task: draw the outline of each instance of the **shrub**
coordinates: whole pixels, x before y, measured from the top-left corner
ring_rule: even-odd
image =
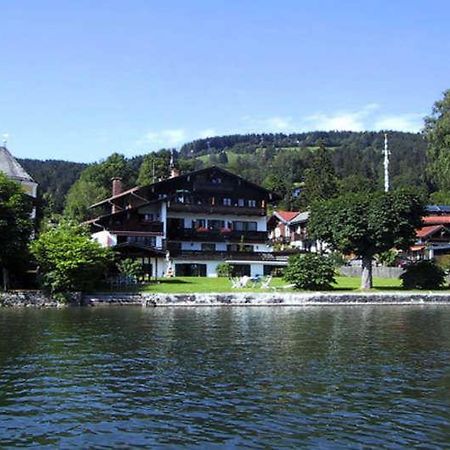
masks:
[[[284,279],[288,282],[294,284],[296,289],[320,290],[326,289],[330,289],[333,282],[335,282],[335,271],[333,262],[330,258],[317,254],[310,253],[308,254],[299,254],[291,256],[289,259],[288,265],[284,273]]]
[[[228,278],[232,276],[233,268],[230,263],[221,263],[217,265],[216,270],[218,277],[228,277]]]
[[[94,288],[96,284],[104,275],[108,266],[112,262],[113,256],[111,249],[102,247],[90,238],[89,234],[85,228],[68,222],[63,223],[42,233],[38,239],[31,244],[31,251],[39,265],[40,279],[43,286],[53,294],[74,291],[85,291]]]
[[[422,260],[407,266],[404,273],[400,277],[403,287],[409,289],[436,289],[442,286],[445,280],[445,271],[433,262],[428,260]]]
[[[122,260],[117,263],[117,268],[121,274],[131,278],[137,278],[142,275],[143,271],[142,266],[140,262],[131,258],[127,258]]]

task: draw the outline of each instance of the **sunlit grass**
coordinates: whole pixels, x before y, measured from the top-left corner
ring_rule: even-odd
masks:
[[[156,282],[145,285],[139,289],[145,292],[164,293],[218,293],[241,292],[293,292],[293,288],[286,288],[287,283],[280,278],[274,278],[271,283],[269,289],[261,289],[260,285],[254,285],[250,284],[249,287],[242,289],[236,289],[232,288],[231,282],[226,278],[190,277],[177,277],[168,279],[163,278]],[[357,291],[360,287],[360,277],[336,277],[336,282],[333,291]],[[401,283],[399,279],[390,279],[374,278],[374,290],[396,290],[401,289]]]

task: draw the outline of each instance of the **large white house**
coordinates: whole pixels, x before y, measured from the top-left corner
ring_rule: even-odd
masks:
[[[122,191],[120,179],[113,179],[113,195],[91,207],[104,209],[104,214],[89,222],[95,239],[103,245],[113,247],[127,257],[139,259],[150,276],[174,275],[179,276],[215,276],[218,264],[226,262],[232,265],[235,274],[252,276],[268,274],[275,268],[287,264],[273,255],[267,232],[267,205],[278,199],[277,195],[236,175],[217,167],[211,167],[182,175],[174,174],[171,178],[146,186]]]

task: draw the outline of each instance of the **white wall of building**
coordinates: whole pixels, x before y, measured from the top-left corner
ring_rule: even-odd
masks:
[[[117,245],[117,236],[113,234],[106,230],[102,230],[91,235],[93,240],[97,241],[102,247],[109,247]]]

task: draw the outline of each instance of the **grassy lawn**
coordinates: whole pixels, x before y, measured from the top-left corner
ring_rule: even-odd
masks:
[[[152,283],[141,288],[143,292],[168,293],[215,293],[238,292],[272,292],[277,289],[280,292],[292,292],[292,289],[282,289],[287,283],[279,278],[274,278],[271,283],[271,288],[263,291],[259,286],[255,287],[251,286],[244,289],[232,289],[230,281],[226,278],[187,277],[177,277],[169,279],[162,279],[157,283]],[[336,277],[336,282],[335,291],[359,291],[360,277]],[[374,278],[374,289],[377,290],[401,289],[400,283],[400,279],[388,279]]]

